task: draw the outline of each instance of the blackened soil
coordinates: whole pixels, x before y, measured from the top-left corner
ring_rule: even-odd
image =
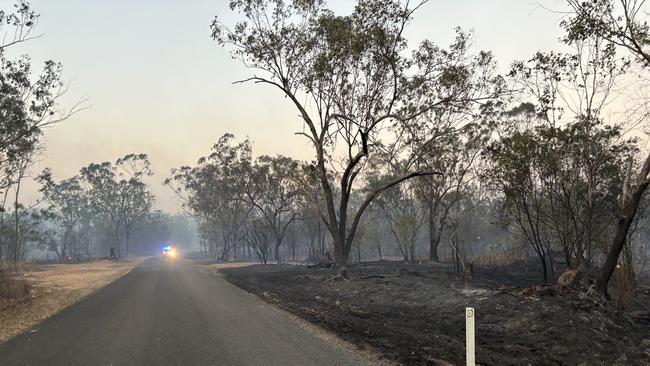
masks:
[[[335,270],[286,265],[259,265],[221,270],[222,275],[231,282],[295,314],[327,329],[362,348],[372,348],[384,354],[386,358],[408,365],[463,365],[465,352],[465,306],[476,308],[477,362],[481,365],[650,365],[650,325],[644,317],[639,318],[571,291],[561,293],[551,286],[531,286],[536,280],[527,273],[505,274],[489,268],[477,268],[474,279],[467,281],[453,274],[449,267],[442,265],[383,262],[354,266],[349,269],[350,280],[335,280]]]

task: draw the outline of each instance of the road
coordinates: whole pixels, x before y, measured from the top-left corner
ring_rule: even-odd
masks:
[[[66,309],[32,329],[0,346],[0,365],[67,365],[284,365],[355,365],[372,364],[357,353],[318,333],[277,308],[236,287],[219,277],[201,272],[188,263],[166,263],[156,257],[145,261],[128,274],[103,288],[93,295]]]

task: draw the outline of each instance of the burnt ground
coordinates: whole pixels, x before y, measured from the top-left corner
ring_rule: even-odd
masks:
[[[220,273],[231,282],[286,310],[325,328],[360,347],[377,350],[390,359],[406,365],[464,365],[465,322],[464,310],[467,305],[476,310],[477,362],[481,365],[650,365],[650,323],[646,314],[620,311],[609,305],[592,300],[576,292],[558,290],[549,286],[531,286],[539,281],[537,273],[516,273],[487,268],[476,268],[474,279],[467,281],[452,273],[451,268],[443,265],[391,263],[385,262],[359,265],[350,268],[348,281],[333,281],[335,270],[286,265],[257,265],[245,267],[219,269]],[[639,291],[646,308],[650,303],[649,289],[645,287]]]

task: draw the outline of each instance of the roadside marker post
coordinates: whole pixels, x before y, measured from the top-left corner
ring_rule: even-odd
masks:
[[[467,307],[465,312],[466,324],[466,354],[467,366],[475,366],[475,312],[473,307]]]

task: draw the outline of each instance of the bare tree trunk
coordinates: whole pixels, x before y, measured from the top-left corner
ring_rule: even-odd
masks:
[[[348,256],[349,253],[346,252],[345,239],[339,237],[334,239],[334,246],[335,258],[334,258],[337,269],[337,271],[341,276],[345,277],[347,273],[346,268],[347,268]]]
[[[438,248],[440,242],[440,238],[437,234],[435,226],[435,217],[432,206],[427,210],[429,211],[428,215],[429,235],[429,260],[432,262],[439,263]]]
[[[118,258],[121,258],[121,252],[119,238],[119,223],[115,225],[114,232],[114,241],[115,245],[114,246],[117,253]]]
[[[282,242],[281,243],[281,239],[278,240],[277,239],[274,248],[274,258],[277,264],[281,263],[281,259],[279,251],[280,246]]]
[[[125,233],[125,252],[124,257],[126,257],[129,255],[130,247],[130,235],[129,228],[126,228]]]
[[[360,246],[357,245],[356,247],[357,251],[358,262],[360,265],[361,261],[361,253]]]
[[[309,240],[308,255],[308,259],[307,257],[308,262],[312,262],[315,261],[315,255],[314,240],[314,236],[312,235],[311,234]]]
[[[16,264],[20,259],[20,238],[19,215],[19,203],[20,181],[20,176],[17,183],[15,194],[14,207],[14,225],[15,235],[13,259]]]
[[[2,203],[0,207],[0,228],[4,228],[5,209],[6,203],[8,196],[8,190],[5,190],[3,199]],[[3,258],[3,248],[5,244],[5,237],[0,234],[0,262]]]
[[[597,290],[603,294],[607,295],[607,287],[615,269],[621,252],[626,242],[629,229],[634,219],[645,191],[650,183],[648,175],[650,174],[650,153],[646,158],[637,178],[637,181],[629,194],[627,194],[627,184],[624,188],[621,211],[615,235],[601,272],[600,278],[597,282]]]
[[[541,252],[542,253],[538,253],[540,261],[542,265],[543,275],[544,283],[548,283],[548,270],[547,266],[546,253],[545,255],[544,250],[542,247]]]

